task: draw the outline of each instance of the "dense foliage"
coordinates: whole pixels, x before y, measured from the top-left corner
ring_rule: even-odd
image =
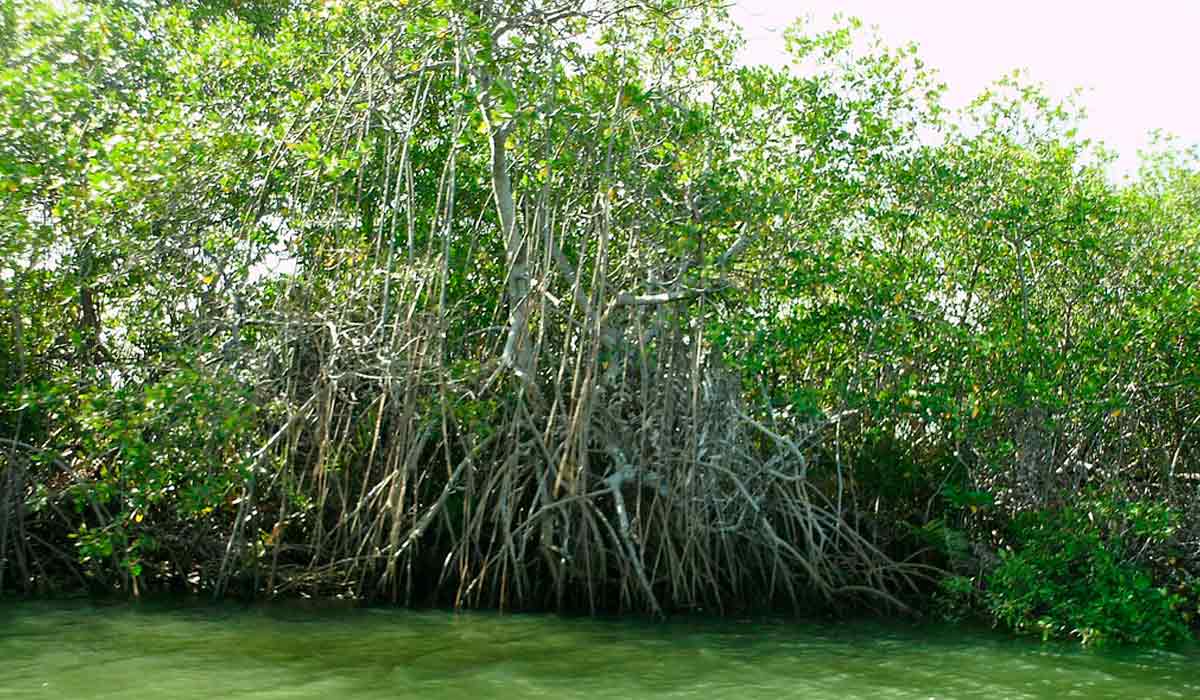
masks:
[[[667,610],[863,604],[909,607],[935,599],[1015,628],[1090,641],[1164,642],[1187,636],[1200,599],[1200,155],[1165,140],[1135,179],[1113,184],[1105,152],[1075,135],[1076,114],[1012,75],[959,114],[943,108],[939,84],[912,47],[887,48],[851,20],[829,33],[791,29],[789,70],[735,64],[738,41],[718,3],[653,0],[90,2],[6,1],[0,9],[0,590],[169,589],[362,596],[417,603]]]

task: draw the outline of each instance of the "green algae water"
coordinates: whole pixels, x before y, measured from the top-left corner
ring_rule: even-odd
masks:
[[[0,603],[0,698],[147,698],[360,699],[608,698],[803,699],[1056,698],[1200,698],[1200,656],[1194,651],[1083,650],[943,626],[910,626],[874,623],[824,624],[775,621],[612,621],[536,615],[466,614],[283,604],[266,606],[60,603]]]

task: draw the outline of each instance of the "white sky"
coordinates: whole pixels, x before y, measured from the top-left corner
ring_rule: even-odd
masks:
[[[927,65],[937,69],[948,86],[946,101],[952,108],[965,104],[998,78],[1016,68],[1027,68],[1032,79],[1046,84],[1052,95],[1065,96],[1078,86],[1085,89],[1082,101],[1089,112],[1082,133],[1102,141],[1122,155],[1116,171],[1128,173],[1137,167],[1137,150],[1146,145],[1149,130],[1159,128],[1179,136],[1185,144],[1200,143],[1200,0],[955,0],[735,0],[731,16],[743,26],[748,44],[741,58],[748,63],[785,64],[782,31],[798,16],[809,16],[818,26],[827,25],[834,12],[860,17],[866,25],[877,25],[881,35],[891,46],[916,41]]]

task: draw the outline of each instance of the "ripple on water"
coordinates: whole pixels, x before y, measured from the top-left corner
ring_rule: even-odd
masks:
[[[1130,651],[1086,652],[1073,647],[1016,640],[981,631],[859,623],[840,625],[789,624],[776,621],[726,622],[686,620],[664,624],[527,615],[463,614],[318,606],[100,605],[79,602],[0,605],[0,698],[253,698],[257,700],[321,698],[388,699],[581,698],[825,699],[1116,698],[1200,698],[1199,657],[1190,652]]]

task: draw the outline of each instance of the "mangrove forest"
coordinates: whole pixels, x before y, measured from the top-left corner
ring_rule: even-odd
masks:
[[[745,65],[740,31],[717,0],[0,0],[0,597],[195,595],[224,600],[337,599],[414,607],[632,615],[907,615],[968,621],[1077,644],[1169,645],[1200,632],[1200,150],[1163,136],[1130,177],[1113,176],[1114,153],[1080,135],[1081,110],[1019,73],[1004,76],[967,107],[948,107],[938,75],[914,46],[891,46],[856,19],[787,29],[788,66]]]

